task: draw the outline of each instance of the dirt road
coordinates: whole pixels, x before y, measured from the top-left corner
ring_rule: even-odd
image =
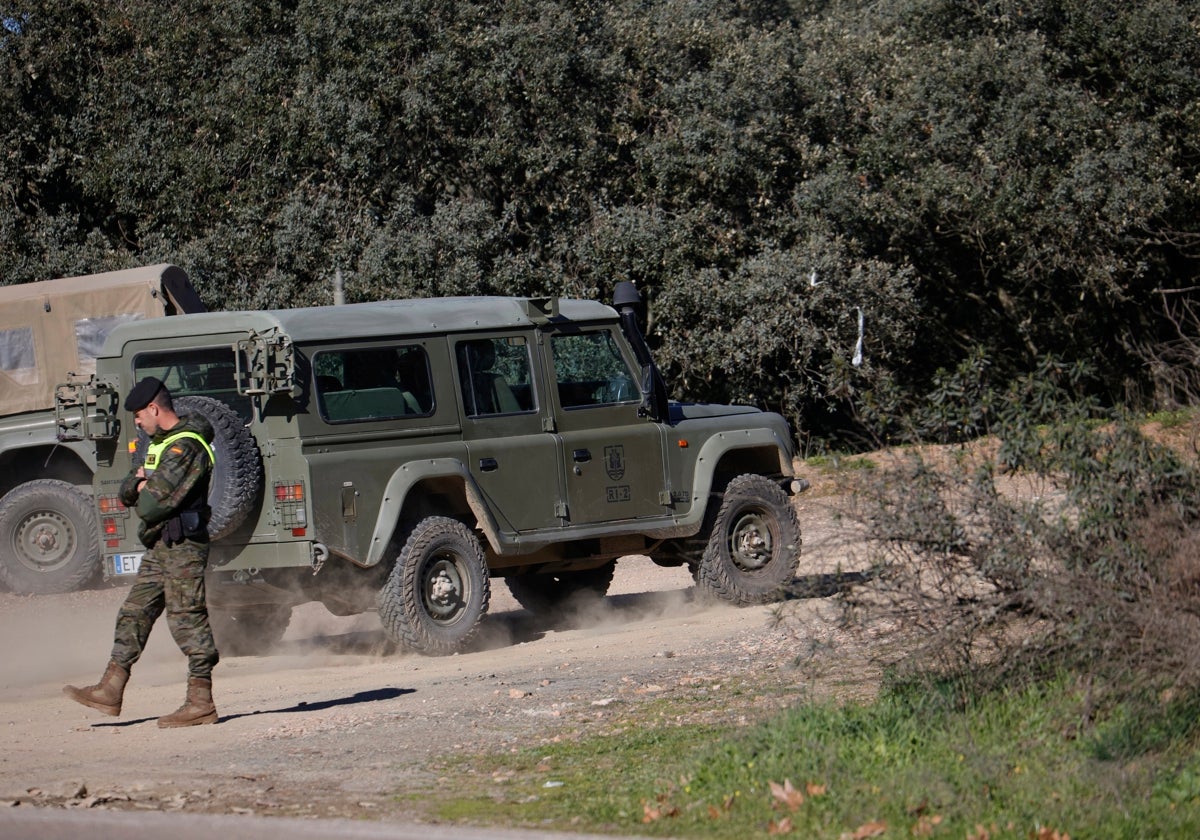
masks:
[[[691,598],[691,579],[685,570],[658,568],[642,557],[620,560],[613,586],[602,607],[553,627],[519,608],[498,581],[485,633],[474,651],[440,659],[389,651],[376,615],[336,618],[314,603],[298,609],[280,647],[268,656],[225,658],[214,673],[214,694],[221,717],[220,725],[159,731],[154,720],[182,702],[185,663],[161,621],[133,674],[121,718],[112,719],[72,703],[60,694],[63,683],[88,684],[101,674],[111,643],[112,624],[124,590],[114,589],[32,598],[0,594],[0,631],[7,643],[0,667],[0,804],[397,819],[419,817],[395,795],[457,782],[437,776],[439,756],[530,746],[617,724],[634,704],[670,696],[700,714],[752,719],[807,689],[789,663],[801,638],[829,635],[828,604],[818,596],[790,601],[791,621],[772,630],[769,608],[700,607]],[[804,576],[832,573],[843,558],[820,502],[808,503],[798,503],[805,532]],[[758,690],[722,703],[722,692],[748,679]]]

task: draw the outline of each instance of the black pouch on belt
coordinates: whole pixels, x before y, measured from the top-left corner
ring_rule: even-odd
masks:
[[[165,522],[161,537],[167,546],[173,546],[183,541],[184,535],[184,531],[180,516],[176,515]]]
[[[182,536],[194,540],[206,536],[205,518],[201,511],[197,510],[185,510],[178,513],[178,518],[181,524]]]

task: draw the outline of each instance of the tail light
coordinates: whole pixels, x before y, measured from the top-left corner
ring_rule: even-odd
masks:
[[[307,518],[305,504],[306,491],[303,482],[283,480],[275,483],[273,487],[273,493],[276,507],[279,512],[282,526],[291,530],[292,536],[301,537],[306,536]]]

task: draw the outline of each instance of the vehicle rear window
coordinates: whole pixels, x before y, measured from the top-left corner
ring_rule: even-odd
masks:
[[[428,357],[424,348],[418,345],[399,345],[384,347],[337,349],[318,352],[313,359],[316,395],[322,417],[329,423],[340,423],[427,416],[433,413],[435,403]]]
[[[235,351],[228,346],[214,348],[173,350],[137,354],[134,360],[135,381],[150,375],[161,380],[174,397],[185,396],[206,396],[220,400],[238,414],[244,422],[251,422],[252,404],[249,395],[239,395],[236,382],[236,367]],[[244,371],[247,365],[243,359],[241,367]]]

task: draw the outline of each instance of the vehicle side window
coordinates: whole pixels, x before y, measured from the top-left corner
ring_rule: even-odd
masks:
[[[317,352],[312,360],[317,400],[322,416],[331,423],[402,418],[408,416],[427,416],[433,413],[434,397],[427,353],[418,344],[401,346],[345,349]]]
[[[459,342],[456,347],[456,357],[459,369],[464,409],[467,415],[471,417],[528,412],[535,409],[528,342],[522,335],[509,337],[477,339]]]
[[[559,400],[564,409],[641,401],[641,396],[628,367],[609,330],[588,332],[554,335],[551,341]]]
[[[38,381],[35,345],[32,327],[19,327],[0,331],[0,369],[20,385],[34,385]]]
[[[251,397],[238,393],[234,352],[228,347],[215,348],[178,350],[138,354],[134,360],[135,380],[148,376],[156,377],[163,382],[174,397],[187,396],[206,396],[220,400],[238,414],[244,422],[249,422],[252,415]],[[240,368],[247,369],[244,357]]]

